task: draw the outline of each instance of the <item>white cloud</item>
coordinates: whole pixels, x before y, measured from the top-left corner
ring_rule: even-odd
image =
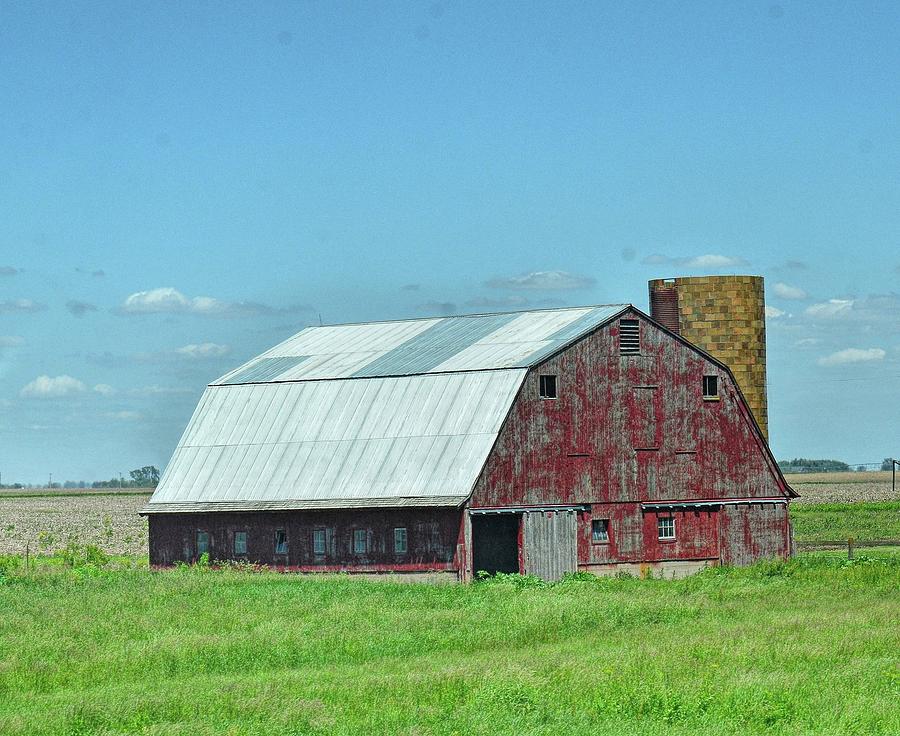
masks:
[[[179,348],[175,352],[180,356],[190,359],[204,359],[220,357],[226,355],[231,351],[228,345],[207,342],[199,344],[189,344]]]
[[[807,292],[798,287],[792,286],[782,282],[777,282],[773,288],[774,293],[777,297],[788,300],[800,300],[808,298]]]
[[[42,375],[32,381],[22,388],[20,395],[24,397],[35,398],[56,398],[83,392],[87,389],[84,383],[68,375],[53,377]]]
[[[883,349],[877,348],[864,349],[850,348],[835,352],[818,360],[818,364],[824,366],[833,366],[857,363],[877,361],[884,359],[886,353]]]
[[[553,271],[536,271],[516,276],[492,279],[486,282],[486,286],[493,288],[525,290],[572,290],[588,288],[594,285],[595,278],[573,274],[563,271],[555,270]]]
[[[127,410],[106,413],[104,416],[110,419],[125,421],[132,421],[141,419],[143,417],[139,412]]]
[[[117,390],[113,387],[107,384],[98,384],[93,387],[94,392],[104,396],[110,396],[116,394]]]
[[[849,314],[853,308],[855,300],[851,299],[831,299],[826,302],[818,303],[812,305],[806,308],[805,312],[808,316],[830,318],[830,317],[841,316]]]
[[[820,338],[809,337],[800,339],[795,342],[795,347],[801,348],[812,347],[822,342]]]
[[[747,261],[742,258],[717,254],[707,254],[689,257],[674,257],[656,253],[643,259],[642,263],[648,265],[664,265],[702,270],[727,269],[749,265]]]
[[[34,301],[29,299],[16,299],[14,300],[7,300],[0,303],[0,314],[5,313],[32,313],[42,311],[46,309],[46,305]]]
[[[19,336],[0,336],[0,348],[7,348],[18,347],[24,344],[25,340]]]
[[[145,314],[188,314],[204,316],[247,316],[290,313],[311,311],[312,307],[305,305],[295,305],[285,308],[275,308],[255,302],[229,302],[206,296],[189,297],[171,287],[163,287],[134,293],[127,297],[119,309],[119,313],[128,315]]]
[[[785,311],[772,306],[767,305],[765,308],[765,316],[768,318],[778,318],[784,315]]]
[[[128,392],[133,395],[144,396],[157,396],[166,395],[189,394],[195,393],[195,389],[174,387],[167,387],[156,385],[150,385],[148,386],[132,389]]]

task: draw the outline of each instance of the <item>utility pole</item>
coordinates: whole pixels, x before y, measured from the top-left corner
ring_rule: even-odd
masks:
[[[892,497],[896,497],[896,469],[899,464],[900,466],[900,461],[893,459],[891,460],[892,466]]]
[[[48,488],[52,488],[52,473],[49,474]]]

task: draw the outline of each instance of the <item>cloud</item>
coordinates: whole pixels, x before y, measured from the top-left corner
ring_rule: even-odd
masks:
[[[18,299],[14,300],[7,300],[0,303],[0,314],[7,313],[33,313],[42,311],[46,309],[46,305],[27,299]]]
[[[231,350],[228,345],[207,342],[199,344],[189,344],[179,348],[174,352],[178,355],[185,358],[195,360],[215,358],[221,357],[227,355]]]
[[[416,309],[427,314],[438,314],[442,316],[449,316],[457,313],[457,304],[450,302],[429,301],[416,306]]]
[[[296,305],[285,308],[275,308],[255,302],[229,302],[206,296],[188,297],[172,287],[164,287],[133,293],[128,297],[118,310],[120,314],[130,315],[143,314],[188,314],[206,316],[232,317],[239,316],[253,316],[290,313],[302,311],[311,311],[312,307],[305,305]]]
[[[5,348],[11,348],[18,347],[24,344],[25,342],[24,338],[17,336],[0,336],[0,349]]]
[[[707,254],[689,257],[672,257],[661,254],[653,254],[643,259],[642,263],[648,265],[665,265],[693,269],[704,270],[727,269],[749,265],[747,261],[742,258],[715,254]]]
[[[544,291],[561,290],[573,290],[589,288],[595,284],[596,280],[591,277],[572,274],[564,271],[555,270],[553,271],[536,271],[516,276],[501,278],[495,278],[487,281],[485,285],[491,288]]]
[[[479,297],[468,300],[465,304],[469,307],[488,309],[522,309],[546,307],[560,306],[564,304],[558,299],[545,299],[533,300],[521,295],[510,295],[502,298]]]
[[[127,410],[121,410],[123,411],[105,413],[104,416],[109,419],[124,421],[132,421],[139,420],[143,417],[139,412]]]
[[[19,273],[19,270],[13,267],[9,266],[0,266],[0,276],[13,276]]]
[[[782,299],[791,300],[802,300],[807,298],[807,292],[798,287],[792,286],[782,282],[778,282],[773,286],[773,291],[776,296]]]
[[[105,276],[105,270],[99,269],[93,270],[89,272],[85,269],[80,268],[76,266],[75,271],[79,273],[90,273],[91,276],[97,278],[101,278]]]
[[[785,315],[785,311],[772,306],[767,305],[765,308],[765,316],[768,318],[778,318]]]
[[[794,345],[799,348],[804,348],[816,346],[823,341],[819,338],[808,337],[797,340]]]
[[[190,394],[196,393],[194,389],[178,387],[167,387],[156,385],[151,385],[132,389],[128,393],[138,396],[160,396],[167,395]]]
[[[104,396],[111,396],[116,394],[117,390],[113,387],[107,384],[98,384],[93,387],[94,392]]]
[[[818,303],[811,305],[805,309],[805,314],[812,317],[823,318],[829,318],[847,315],[852,311],[855,303],[855,299],[831,299],[826,302]]]
[[[20,395],[27,398],[57,398],[84,392],[86,388],[84,383],[68,375],[62,375],[52,378],[43,374],[22,388]]]
[[[86,313],[98,311],[98,307],[96,305],[89,303],[75,300],[71,300],[66,303],[66,309],[73,315],[77,317],[83,317]]]
[[[636,257],[636,253],[635,249],[630,247],[626,247],[621,250],[621,257],[624,261],[629,262],[633,261]]]
[[[411,283],[403,285],[401,288],[402,291],[420,291],[421,285],[417,283]]]
[[[788,260],[785,264],[786,268],[794,270],[805,270],[808,268],[808,264],[802,261],[796,260]]]
[[[885,358],[886,353],[883,349],[877,348],[864,349],[848,348],[831,354],[818,360],[818,364],[822,366],[834,366],[867,362],[879,361]]]

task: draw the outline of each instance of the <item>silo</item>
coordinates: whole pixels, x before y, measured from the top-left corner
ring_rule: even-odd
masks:
[[[767,416],[766,361],[764,278],[759,276],[706,276],[650,280],[649,287],[651,314],[654,319],[727,364],[732,371],[764,435],[768,439]]]

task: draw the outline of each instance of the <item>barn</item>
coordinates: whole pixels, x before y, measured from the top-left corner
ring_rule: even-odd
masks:
[[[792,536],[787,506],[793,496],[732,373],[726,365],[630,304],[310,327],[208,385],[157,488],[143,511],[149,518],[150,563],[159,567],[208,555],[212,560],[245,560],[291,570],[313,572],[394,573],[469,581],[480,571],[532,573],[551,580],[570,572],[684,575],[708,565],[737,564],[790,555]]]

